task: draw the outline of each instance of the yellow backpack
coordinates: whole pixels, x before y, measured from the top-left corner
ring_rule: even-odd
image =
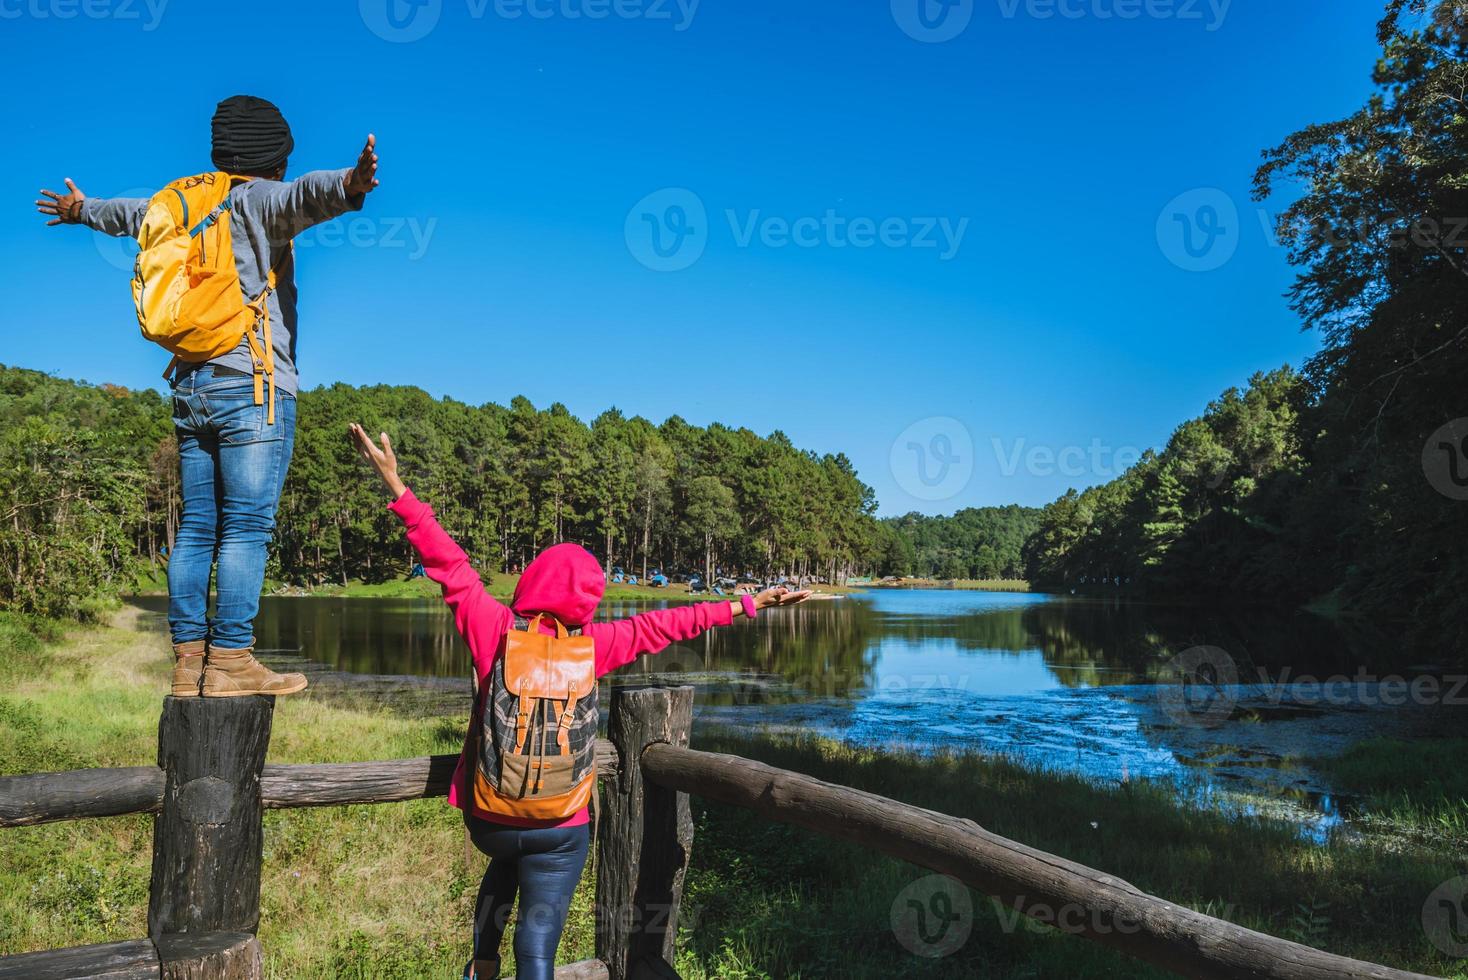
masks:
[[[132,290],[142,336],[164,347],[175,356],[163,376],[169,377],[180,362],[204,362],[236,350],[242,338],[248,341],[254,366],[254,404],[265,404],[265,386],[269,387],[268,422],[274,424],[275,380],[268,298],[276,283],[276,268],[269,269],[266,289],[252,302],[246,303],[236,267],[230,227],[230,190],[252,178],[216,172],[175,179],[149,201],[137,238],[141,250],[136,259]]]

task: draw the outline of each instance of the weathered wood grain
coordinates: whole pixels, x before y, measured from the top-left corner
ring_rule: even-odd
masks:
[[[163,770],[153,766],[124,768],[90,769],[0,777],[0,827],[31,825],[55,821],[143,812],[156,812],[161,803],[165,780]]]
[[[274,699],[266,695],[229,698],[165,698],[159,731],[159,764],[166,778],[162,810],[155,823],[148,923],[150,936],[156,940],[170,933],[236,932],[253,933],[258,925],[263,832],[260,778],[270,736]]]
[[[591,959],[558,966],[554,970],[554,980],[607,980],[608,972],[604,963],[596,959]],[[510,975],[506,975],[504,980],[514,980]]]
[[[1424,976],[1346,958],[1249,930],[1148,895],[1120,879],[991,833],[974,823],[731,755],[695,751],[673,745],[651,745],[641,754],[641,767],[649,782],[750,809],[763,816],[867,847],[953,877],[1036,919],[1097,941],[1186,977],[1235,980],[1425,980]]]
[[[250,933],[170,934],[159,937],[156,943],[161,963],[161,980],[261,980],[263,973],[263,954],[259,941]]]
[[[631,980],[643,960],[673,961],[684,879],[692,847],[693,827],[687,794],[645,780],[638,761],[647,746],[662,743],[686,747],[692,723],[693,687],[670,688],[621,688],[613,691],[608,733],[622,760],[619,776],[602,782],[604,804],[600,816],[596,906],[596,956],[606,964],[611,980]]]
[[[98,978],[102,980],[160,980],[159,958],[153,942],[144,939],[44,951],[0,957],[0,980],[77,980],[81,978]]]
[[[287,808],[394,802],[412,799],[446,796],[459,756],[448,754],[395,760],[320,764],[269,764],[264,767],[261,783],[263,805],[267,808]],[[619,768],[616,748],[608,741],[599,739],[597,743],[597,767],[603,779],[615,776]]]

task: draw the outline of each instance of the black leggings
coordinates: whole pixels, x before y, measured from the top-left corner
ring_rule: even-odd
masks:
[[[555,957],[571,900],[587,858],[590,826],[539,828],[518,828],[485,821],[466,813],[465,821],[475,846],[492,859],[481,883],[476,903],[474,933],[474,959],[496,961],[503,933],[518,891],[520,903],[513,943],[517,980],[552,980]]]

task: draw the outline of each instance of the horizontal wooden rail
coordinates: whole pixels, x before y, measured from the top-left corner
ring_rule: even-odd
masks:
[[[154,766],[124,768],[90,769],[0,777],[0,827],[29,825],[62,820],[158,811],[164,793],[165,775],[162,769]]]
[[[314,764],[266,764],[261,777],[261,795],[264,808],[289,808],[396,802],[446,796],[459,755],[455,754],[380,761]],[[0,777],[0,827],[23,826],[66,820],[160,811],[164,792],[165,775],[162,769],[149,766],[105,769],[90,769]],[[618,771],[617,752],[609,741],[597,740],[597,766],[602,777],[614,777]]]
[[[170,980],[174,977],[192,979],[206,975],[222,980],[259,980],[263,963],[258,940],[248,934],[215,934],[164,936],[157,945],[147,939],[50,950],[0,957],[0,980],[74,980],[104,977],[108,980]],[[607,964],[595,958],[555,967],[554,980],[609,980]]]
[[[105,978],[109,980],[192,980],[205,976],[220,980],[261,980],[264,959],[256,936],[245,933],[214,933],[164,935],[156,942],[146,939],[41,951],[0,958],[0,980],[76,980],[80,978]]]
[[[1082,935],[1181,975],[1194,978],[1312,980],[1429,980],[1423,975],[1354,960],[1253,931],[1147,894],[1120,879],[991,833],[975,823],[738,757],[659,744],[648,746],[641,756],[644,778],[659,785],[752,810],[762,816],[861,845],[950,876],[1026,914],[1071,933]]]
[[[288,808],[394,802],[447,795],[454,770],[460,757],[456,754],[383,761],[325,764],[266,764],[261,781],[262,802],[266,808]],[[599,739],[596,746],[598,771],[604,778],[617,774],[617,752],[610,742]]]

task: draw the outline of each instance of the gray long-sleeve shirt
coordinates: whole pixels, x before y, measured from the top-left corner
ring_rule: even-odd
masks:
[[[277,389],[295,395],[299,384],[296,363],[297,315],[293,257],[281,254],[295,236],[313,226],[362,207],[364,195],[347,196],[343,183],[349,169],[311,172],[287,182],[256,178],[232,190],[231,234],[237,269],[246,301],[252,301],[266,289],[268,271],[280,260],[276,288],[268,299]],[[85,199],[79,216],[82,223],[100,232],[119,237],[137,237],[149,200],[140,198]],[[210,362],[249,373],[254,369],[247,342],[242,339],[239,348]]]

